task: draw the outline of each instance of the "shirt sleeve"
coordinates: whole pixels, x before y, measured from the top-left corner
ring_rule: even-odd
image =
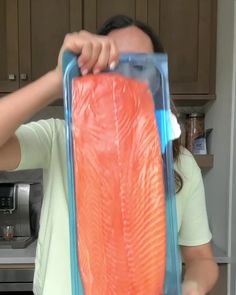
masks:
[[[187,194],[185,198],[185,202],[183,210],[182,219],[179,234],[179,244],[186,246],[196,246],[208,243],[212,237],[211,233],[209,229],[205,198],[205,195],[203,182],[201,172],[195,161],[191,155],[192,161],[191,159],[192,172],[190,177],[184,179],[184,181],[189,181],[188,186]],[[178,198],[178,194],[176,197]]]
[[[16,131],[16,135],[18,139],[20,144],[21,154],[21,160],[16,170],[35,169],[40,168],[47,169],[50,159],[52,143],[54,134],[53,133],[53,127],[54,119],[50,119],[48,120],[41,120],[37,122],[33,122],[20,126]]]

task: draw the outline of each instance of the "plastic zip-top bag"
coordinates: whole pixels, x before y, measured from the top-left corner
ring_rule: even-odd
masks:
[[[66,133],[68,177],[68,189],[69,207],[72,295],[181,295],[181,265],[178,246],[172,142],[171,112],[170,108],[167,63],[167,56],[163,54],[121,54],[119,65],[114,70],[95,75],[80,76],[76,54],[65,52],[63,60],[64,82],[64,98]]]

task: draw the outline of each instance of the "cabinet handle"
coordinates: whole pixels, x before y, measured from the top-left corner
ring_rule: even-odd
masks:
[[[27,81],[28,79],[28,75],[25,73],[21,73],[20,75],[20,79],[23,81]]]
[[[16,75],[14,74],[8,74],[8,79],[11,81],[15,81],[16,79]]]

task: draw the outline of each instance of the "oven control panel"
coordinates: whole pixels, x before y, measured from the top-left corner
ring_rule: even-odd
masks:
[[[5,210],[13,211],[15,208],[15,188],[14,184],[0,184],[0,211],[7,211]]]

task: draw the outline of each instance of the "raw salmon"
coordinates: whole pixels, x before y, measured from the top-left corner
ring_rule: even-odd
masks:
[[[85,295],[159,295],[163,294],[166,254],[166,233],[164,183],[161,151],[159,138],[155,120],[153,99],[146,83],[114,74],[105,74],[87,76],[75,79],[73,83],[73,136],[75,179],[77,226],[79,257],[79,263]]]

